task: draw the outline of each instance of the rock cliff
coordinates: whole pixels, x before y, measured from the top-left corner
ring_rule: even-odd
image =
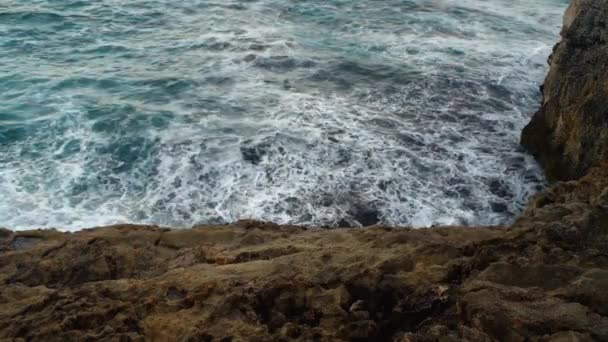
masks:
[[[182,230],[126,225],[63,233],[51,230],[18,232],[0,229],[0,340],[13,341],[475,341],[608,341],[608,169],[604,163],[608,154],[608,82],[606,45],[608,4],[607,0],[576,0],[566,14],[562,40],[550,59],[551,70],[545,84],[543,105],[523,134],[522,141],[539,159],[551,178],[565,180],[536,195],[520,218],[510,227],[441,227],[426,229],[371,227],[360,229],[323,230],[245,221],[226,226],[205,226]]]
[[[568,180],[577,179],[586,174],[591,167],[600,165],[608,160],[608,81],[606,73],[608,69],[608,6],[606,0],[574,0],[565,15],[561,42],[555,46],[553,54],[549,57],[550,71],[542,88],[544,98],[542,106],[522,133],[522,144],[539,160],[550,180]]]

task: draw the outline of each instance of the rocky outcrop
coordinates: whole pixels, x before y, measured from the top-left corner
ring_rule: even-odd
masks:
[[[511,228],[473,228],[393,229],[378,227],[359,229],[321,230],[246,221],[230,226],[207,226],[184,230],[172,230],[155,227],[120,226],[87,230],[69,234],[54,231],[2,232],[0,262],[0,338],[42,341],[127,340],[183,341],[571,341],[608,340],[608,171],[596,169],[590,176],[576,182],[562,183],[535,197],[524,216]]]
[[[181,230],[126,225],[63,233],[51,230],[19,232],[0,229],[0,341],[453,341],[608,341],[608,183],[606,121],[608,74],[604,73],[608,54],[605,50],[607,0],[576,0],[566,15],[562,40],[551,57],[551,70],[545,85],[543,106],[523,133],[522,142],[538,157],[552,179],[576,179],[558,183],[534,197],[521,217],[510,227],[441,227],[426,229],[371,227],[360,229],[321,230],[248,221],[225,226],[204,226]]]
[[[561,42],[555,46],[553,54],[549,59],[550,71],[542,89],[544,98],[542,106],[522,133],[522,144],[539,160],[550,180],[568,180],[577,179],[586,174],[591,167],[605,165],[608,160],[608,81],[606,73],[608,69],[608,0],[574,0],[565,15]]]

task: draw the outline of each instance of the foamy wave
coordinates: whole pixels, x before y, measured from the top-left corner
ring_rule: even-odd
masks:
[[[64,18],[71,23],[52,37],[31,37],[32,52],[16,66],[14,55],[20,38],[1,43],[0,68],[9,78],[0,80],[2,111],[20,114],[0,120],[0,194],[0,225],[18,229],[52,227],[68,230],[124,222],[148,223],[179,227],[202,223],[221,223],[247,218],[320,226],[382,224],[424,226],[448,224],[490,225],[508,222],[521,210],[528,197],[544,183],[535,162],[517,146],[519,132],[538,102],[537,87],[546,71],[545,59],[557,34],[564,4],[546,0],[533,5],[508,1],[416,1],[397,4],[389,1],[287,3],[269,0],[256,2],[164,2],[162,12],[145,4],[121,7],[119,13],[106,13],[92,3]],[[108,21],[103,31],[91,31],[92,20]],[[33,68],[52,50],[52,63]],[[74,72],[65,74],[64,65],[71,65]]]

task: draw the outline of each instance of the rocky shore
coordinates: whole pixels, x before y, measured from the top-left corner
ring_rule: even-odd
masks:
[[[585,175],[591,167],[600,165],[608,159],[608,85],[606,73],[608,69],[608,38],[606,1],[573,0],[565,15],[561,42],[555,46],[553,54],[549,57],[550,71],[542,88],[543,94],[542,106],[522,133],[522,144],[537,157],[550,180],[570,180],[577,179]]]
[[[511,227],[441,227],[426,229],[371,227],[360,229],[323,230],[246,221],[227,226],[204,226],[181,230],[125,225],[65,233],[49,230],[17,232],[0,229],[0,340],[21,341],[401,341],[608,341],[608,73],[608,0],[575,0],[566,14],[561,40],[550,59],[551,69],[543,87],[544,103],[522,134],[522,144],[536,156],[551,180],[560,181],[535,196],[519,219]]]

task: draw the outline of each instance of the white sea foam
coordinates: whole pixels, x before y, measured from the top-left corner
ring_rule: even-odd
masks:
[[[43,65],[35,76],[48,81],[26,85],[22,95],[7,93],[1,100],[45,106],[49,114],[31,116],[25,126],[31,128],[27,137],[0,147],[0,225],[17,229],[52,227],[68,230],[124,222],[148,223],[180,227],[209,222],[218,223],[247,218],[311,225],[355,225],[376,217],[384,224],[423,226],[438,224],[498,224],[508,222],[519,212],[529,196],[543,184],[539,168],[517,145],[519,132],[538,103],[537,87],[546,71],[545,60],[558,33],[564,4],[559,1],[519,2],[499,0],[478,1],[424,0],[407,2],[384,1],[287,3],[268,0],[255,2],[166,2],[161,22],[144,22],[155,9],[115,2],[118,13],[95,40],[73,49],[64,45],[71,39],[86,39],[87,23],[80,23],[60,42],[35,42],[43,47],[22,63],[39,63],[37,56],[58,47],[57,65],[75,64],[73,73],[59,77],[61,68],[51,63]],[[80,14],[91,16],[101,9],[87,8]],[[33,78],[26,69],[14,68],[27,79]],[[78,62],[64,60],[78,50]],[[137,14],[138,23],[129,22]]]

